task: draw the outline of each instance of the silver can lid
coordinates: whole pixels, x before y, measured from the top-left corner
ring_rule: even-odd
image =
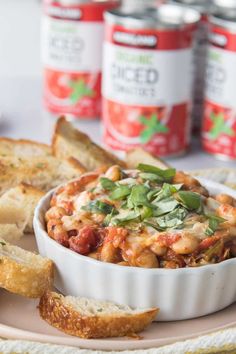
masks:
[[[142,11],[150,7],[154,7],[156,4],[157,3],[156,0],[123,0],[121,6],[122,11],[128,12],[129,11]]]
[[[228,9],[232,9],[236,8],[236,0],[213,0],[213,5],[218,7]]]
[[[206,14],[209,13],[212,5],[210,0],[172,0],[169,2],[176,4],[178,4],[184,6],[188,6],[198,11],[202,14]]]
[[[118,9],[107,11],[105,14],[105,19],[108,23],[117,25],[121,25],[127,28],[134,29],[145,29],[149,28],[158,29],[178,29],[186,26],[187,25],[192,25],[200,21],[200,13],[194,9],[177,5],[171,4],[165,4],[158,7],[149,8],[142,12],[136,11],[123,11],[122,7]]]
[[[234,9],[230,8],[226,9],[227,8],[223,8],[215,7],[217,8],[213,9],[211,16],[209,18],[210,23],[211,23],[218,26],[222,28],[228,29],[235,32],[236,30],[236,6]]]

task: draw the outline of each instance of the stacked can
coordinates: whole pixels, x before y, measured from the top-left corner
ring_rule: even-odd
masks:
[[[44,100],[46,108],[51,112],[57,115],[64,114],[77,118],[84,118],[88,119],[100,117],[101,112],[101,77],[102,55],[102,47],[104,36],[104,28],[103,15],[104,11],[119,6],[119,0],[96,1],[94,0],[44,0],[43,5],[42,36],[42,47],[44,71]]]
[[[175,5],[161,5],[160,7],[141,12],[128,14],[121,9],[110,11],[105,14],[106,26],[104,55],[103,86],[103,104],[104,142],[110,148],[120,151],[125,151],[140,145],[155,155],[168,157],[183,154],[188,148],[190,140],[190,118],[194,35],[200,16],[198,12],[194,10]]]
[[[217,8],[226,9],[224,10],[235,9],[236,7],[236,0],[212,0],[213,9],[215,6],[215,10]]]
[[[196,36],[195,48],[194,53],[194,59],[195,63],[194,68],[193,100],[192,117],[192,121],[193,129],[194,133],[198,134],[200,133],[203,115],[204,97],[205,81],[206,63],[207,51],[208,23],[208,16],[210,12],[212,4],[210,0],[172,0],[171,3],[179,4],[183,6],[189,6],[200,12],[201,16],[201,19],[198,24],[198,28]]]
[[[235,88],[236,76],[236,7],[225,7],[216,6],[214,12],[210,18],[209,48],[207,60],[207,81],[205,99],[205,105],[203,127],[202,136],[204,149],[208,152],[224,159],[236,159],[236,92]]]
[[[166,1],[164,0],[123,0],[121,4],[122,8],[122,11],[126,12],[135,10],[142,11],[148,8],[149,7],[153,7],[158,6],[164,3]]]

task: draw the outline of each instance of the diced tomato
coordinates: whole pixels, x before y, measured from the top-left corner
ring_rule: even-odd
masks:
[[[167,253],[165,257],[166,261],[172,263],[172,266],[167,266],[167,268],[173,268],[173,261],[176,265],[174,268],[181,268],[186,266],[186,264],[184,260],[184,257],[181,255],[176,254],[172,249],[168,249]]]
[[[124,241],[128,234],[128,232],[125,228],[119,227],[115,227],[111,226],[106,228],[107,232],[107,234],[105,238],[104,242],[113,242],[114,247],[119,247],[120,244]]]
[[[219,239],[220,238],[216,237],[212,236],[213,237],[209,237],[201,241],[199,245],[199,250],[203,250],[208,248],[214,245]]]
[[[69,240],[69,247],[77,253],[85,255],[91,252],[98,247],[98,246],[100,242],[100,238],[99,234],[95,228],[91,226],[85,226],[79,230],[79,234],[76,236],[72,236]]]
[[[65,201],[60,201],[60,207],[64,208],[66,212],[68,215],[72,215],[73,213],[73,207],[74,209],[73,202],[71,201],[67,201],[63,200]]]
[[[158,242],[159,242],[164,246],[169,247],[180,239],[182,237],[178,234],[164,233],[163,233],[158,236]]]

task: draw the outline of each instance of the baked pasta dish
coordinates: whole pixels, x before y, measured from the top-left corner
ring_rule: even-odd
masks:
[[[113,263],[124,266],[152,268],[170,268],[193,267],[217,263],[236,256],[236,201],[230,196],[223,194],[210,196],[207,190],[195,179],[189,175],[171,168],[163,170],[150,165],[140,164],[136,170],[124,170],[116,165],[101,173],[88,173],[56,190],[52,197],[50,207],[45,216],[49,236],[62,245],[78,253],[101,261]]]

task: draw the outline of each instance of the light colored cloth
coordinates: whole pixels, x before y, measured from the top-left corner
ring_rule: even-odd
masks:
[[[188,340],[159,348],[154,348],[145,350],[123,351],[122,354],[213,354],[236,353],[236,328],[234,328],[216,332],[212,334],[199,337],[194,339]],[[13,340],[2,340],[0,343],[0,353],[9,354],[60,354],[105,354],[109,352],[105,351],[94,351],[87,349],[81,349],[69,347],[65,347],[56,345],[42,344],[34,342]],[[121,352],[115,352],[114,350],[113,354],[120,354]]]

